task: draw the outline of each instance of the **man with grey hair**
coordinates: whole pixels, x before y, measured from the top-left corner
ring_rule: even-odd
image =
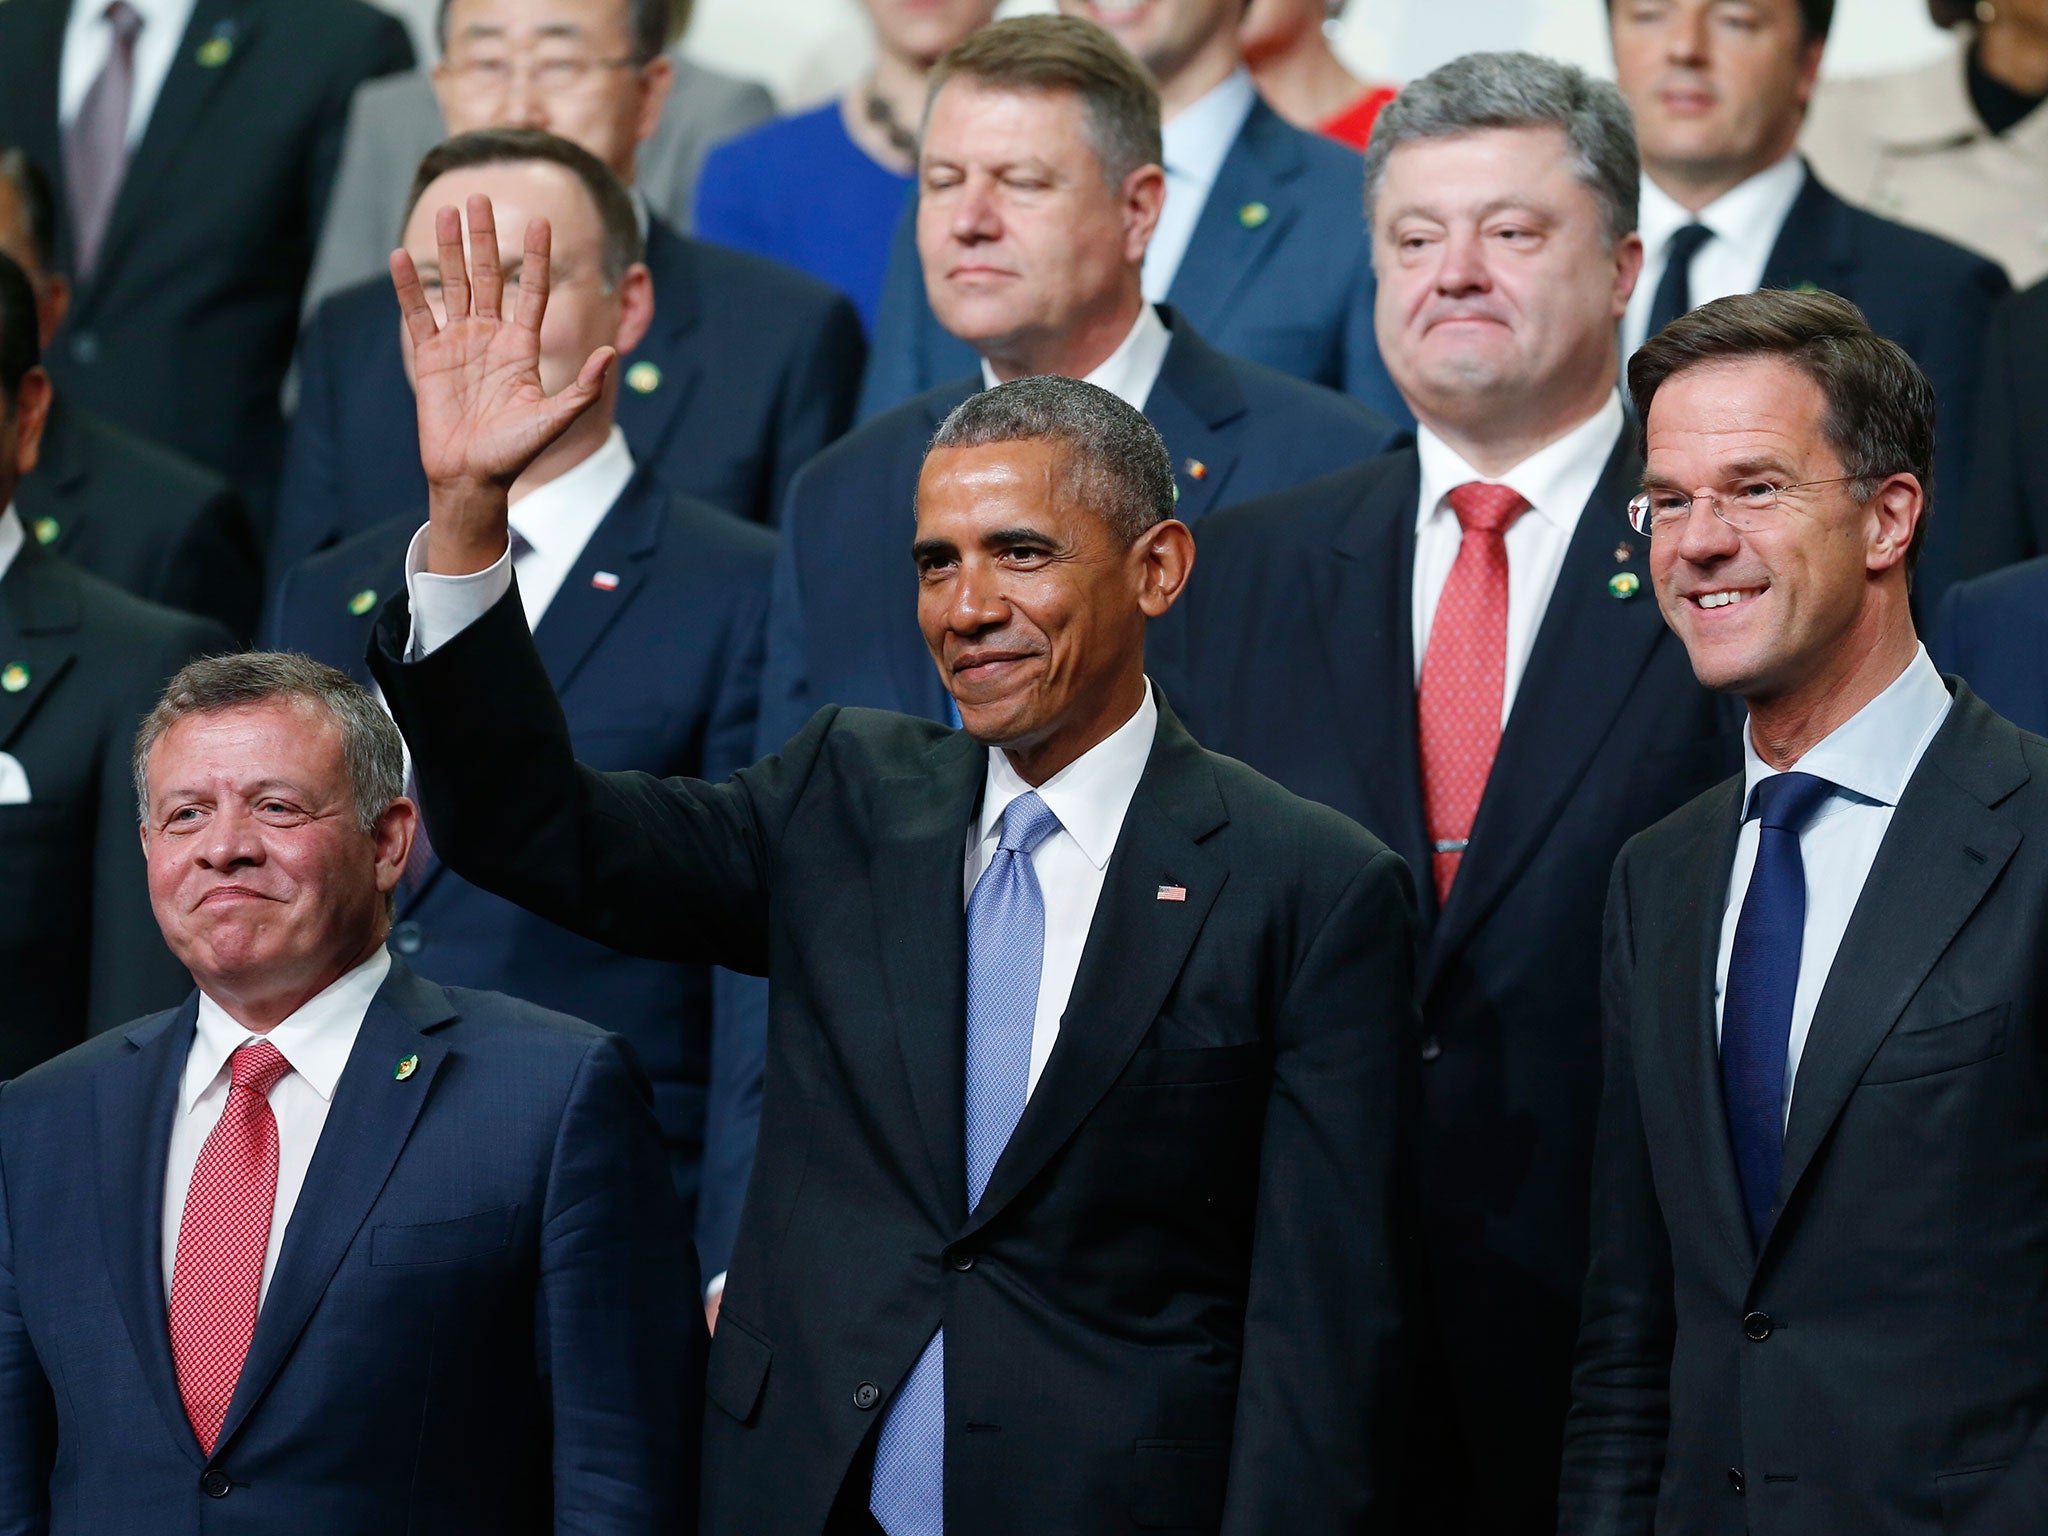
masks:
[[[600,350],[559,394],[544,398],[536,369],[547,277],[531,254],[509,303],[487,223],[468,274],[454,209],[441,212],[442,322],[401,262],[400,298],[419,361],[420,437],[433,491],[419,570],[380,618],[371,661],[411,747],[440,853],[470,880],[634,953],[725,964],[772,981],[759,1147],[716,1334],[707,1386],[705,1529],[721,1536],[1118,1534],[1132,1530],[1394,1532],[1390,1479],[1404,1395],[1396,1161],[1405,1104],[1400,1046],[1412,1025],[1409,884],[1400,862],[1359,827],[1194,744],[1146,676],[1146,629],[1181,597],[1194,556],[1163,441],[1135,407],[1084,380],[1031,376],[973,396],[948,415],[923,463],[907,545],[925,647],[964,724],[826,707],[781,752],[722,783],[593,772],[576,764],[511,584],[504,484],[593,398],[612,359]]]
[[[1633,134],[1619,93],[1569,66],[1523,53],[1465,56],[1406,87],[1379,117],[1367,156],[1382,354],[1419,422],[1417,445],[1274,501],[1248,503],[1203,525],[1203,582],[1186,609],[1186,677],[1168,676],[1201,740],[1368,825],[1411,862],[1422,888],[1421,1037],[1412,1046],[1424,1082],[1419,1173],[1429,1300],[1405,1533],[1528,1536],[1555,1529],[1555,1488],[1587,1250],[1587,1186],[1599,1089],[1599,930],[1607,873],[1623,840],[1723,773],[1737,755],[1732,734],[1645,594],[1645,550],[1622,516],[1641,465],[1619,395],[1616,326],[1640,269]]]
[[[702,1363],[693,1266],[642,1074],[618,1038],[504,996],[435,986],[386,951],[391,900],[417,829],[397,731],[372,695],[340,673],[296,654],[254,652],[197,660],[177,673],[136,737],[133,765],[151,899],[165,938],[198,985],[183,1005],[105,1035],[0,1088],[0,1529],[154,1536],[170,1525],[328,1536],[397,1529],[660,1536],[693,1529],[695,1376]]]

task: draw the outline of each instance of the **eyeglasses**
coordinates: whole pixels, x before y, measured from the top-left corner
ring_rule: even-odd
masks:
[[[1669,532],[1688,520],[1695,505],[1705,499],[1717,517],[1739,531],[1754,531],[1773,522],[1787,493],[1833,484],[1857,482],[1881,477],[1857,475],[1780,485],[1767,481],[1748,481],[1731,489],[1691,493],[1666,488],[1643,492],[1632,498],[1627,507],[1630,524],[1639,533],[1653,536],[1659,531]]]
[[[563,99],[579,93],[602,71],[639,68],[642,62],[631,57],[605,58],[558,55],[522,61],[510,56],[469,57],[450,61],[444,66],[462,93],[475,102],[501,102],[509,96],[514,79],[523,73],[531,91],[538,96]]]

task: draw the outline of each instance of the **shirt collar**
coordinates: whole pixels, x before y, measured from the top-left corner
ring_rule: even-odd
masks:
[[[615,425],[601,447],[581,462],[510,504],[508,522],[537,554],[570,565],[631,479],[635,466],[622,429]]]
[[[1793,771],[1814,774],[1867,802],[1896,807],[1921,756],[1948,713],[1953,699],[1923,645],[1906,668],[1885,690],[1798,759]],[[1756,784],[1780,772],[1759,758],[1746,725],[1744,733],[1745,819],[1757,813],[1753,804]]]
[[[1099,871],[1107,865],[1127,810],[1151,753],[1157,729],[1158,710],[1149,681],[1142,702],[1128,721],[1072,763],[1036,787],[1023,781],[1000,748],[990,747],[978,842],[995,836],[1003,812],[1014,798],[1034,788],[1087,860]]]
[[[1143,304],[1132,328],[1114,352],[1081,381],[1102,387],[1142,414],[1158,376],[1171,340],[1171,333],[1152,304]],[[999,381],[986,357],[980,362],[984,389],[997,388]]]
[[[281,1052],[293,1069],[324,1100],[331,1101],[365,1015],[389,973],[392,963],[389,951],[380,944],[372,956],[336,980],[265,1034],[259,1035],[240,1024],[202,990],[199,999],[195,1037],[189,1053],[182,1085],[181,1112],[189,1113],[200,1096],[221,1077],[233,1052],[248,1041],[265,1038]]]
[[[15,506],[10,502],[0,513],[0,579],[4,579],[25,542],[24,529]]]
[[[1498,477],[1481,475],[1427,425],[1418,425],[1416,437],[1422,485],[1416,524],[1419,529],[1444,510],[1449,491],[1472,480],[1508,485],[1528,502],[1532,512],[1565,532],[1573,531],[1626,423],[1618,390],[1609,394],[1595,414]]]
[[[1760,261],[1766,261],[1787,216],[1805,184],[1807,169],[1795,152],[1737,185],[1695,214],[1676,202],[1645,173],[1642,177],[1638,227],[1645,244],[1646,264],[1654,268],[1662,260],[1671,239],[1680,228],[1696,222],[1711,230],[1715,238],[1748,251]]]
[[[1258,96],[1249,71],[1241,66],[1162,126],[1162,153],[1169,176],[1188,185],[1206,188],[1213,183],[1229,151],[1242,129]]]

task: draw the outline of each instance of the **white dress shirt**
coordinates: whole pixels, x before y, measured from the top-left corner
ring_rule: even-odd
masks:
[[[1420,477],[1411,601],[1415,674],[1419,683],[1435,613],[1462,541],[1462,529],[1447,499],[1451,490],[1469,481],[1508,484],[1531,505],[1503,534],[1509,562],[1509,593],[1502,717],[1506,721],[1577,523],[1603,472],[1625,424],[1620,397],[1616,392],[1588,419],[1497,478],[1481,475],[1426,425],[1416,431]],[[1617,527],[1627,532],[1616,507]]]
[[[230,1058],[237,1048],[256,1040],[268,1040],[292,1066],[267,1095],[278,1128],[278,1164],[275,1200],[263,1266],[259,1304],[266,1297],[282,1242],[323,1129],[340,1078],[369,1007],[392,967],[388,950],[379,949],[263,1035],[244,1028],[202,990],[169,1145],[161,1233],[161,1267],[166,1301],[172,1293],[178,1234],[189,1189],[202,1149],[224,1110],[231,1088]]]
[[[0,579],[4,579],[25,541],[25,531],[15,506],[11,501],[0,513]]]
[[[530,631],[536,628],[589,540],[633,477],[634,464],[622,430],[615,425],[602,447],[574,467],[510,503],[508,522],[529,545],[516,562],[519,591]],[[436,575],[425,571],[426,525],[417,531],[408,549],[406,573],[413,623],[411,656],[430,653],[486,613],[511,585],[515,566],[509,552],[483,571],[461,576]]]
[[[1798,759],[1791,771],[1814,774],[1839,786],[1841,791],[1822,805],[1800,834],[1799,847],[1807,884],[1807,907],[1786,1063],[1784,1111],[1788,1122],[1795,1079],[1820,995],[1853,912],[1907,782],[1949,712],[1953,700],[1923,646],[1903,672],[1882,693]],[[1778,772],[1760,759],[1745,729],[1744,811],[1721,929],[1715,980],[1717,1038],[1736,930],[1757,855],[1760,825],[1754,806],[1755,785]]]
[[[1026,1097],[1034,1090],[1056,1041],[1100,896],[1107,864],[1154,743],[1159,713],[1148,682],[1143,700],[1129,721],[1035,790],[1061,824],[1030,856],[1045,908],[1044,950],[1033,1028]],[[990,746],[980,818],[968,829],[964,872],[963,905],[998,848],[1001,815],[1015,798],[1034,789],[1016,773],[1002,749]]]
[[[1220,169],[1258,98],[1249,72],[1240,67],[1162,126],[1162,149],[1168,187],[1165,201],[1142,265],[1142,287],[1146,298],[1155,303],[1166,300]]]
[[[1646,175],[1642,176],[1638,228],[1645,245],[1645,264],[1624,316],[1623,356],[1632,355],[1646,339],[1651,306],[1662,280],[1672,237],[1684,226],[1698,222],[1713,233],[1696,251],[1688,272],[1688,296],[1693,307],[1724,297],[1754,292],[1760,287],[1768,260],[1792,206],[1803,189],[1808,171],[1795,153],[1736,186],[1695,215],[1676,202]]]
[[[143,21],[134,46],[134,72],[126,141],[131,149],[139,141],[180,47],[195,0],[127,0]],[[59,121],[67,127],[75,118],[91,86],[104,69],[113,47],[113,30],[105,18],[108,0],[72,0],[61,56],[59,83]]]
[[[1151,303],[1143,304],[1132,329],[1111,355],[1081,380],[1105,389],[1142,414],[1160,372],[1171,340],[1171,333]],[[984,388],[994,389],[1000,383],[987,359],[980,361]]]

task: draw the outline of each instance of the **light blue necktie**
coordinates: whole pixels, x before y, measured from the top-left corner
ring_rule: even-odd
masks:
[[[966,913],[967,944],[964,1133],[968,1209],[974,1210],[1025,1107],[1034,1023],[1043,960],[1045,915],[1042,893],[1030,860],[1033,852],[1060,824],[1035,791],[1012,800],[1001,816],[997,851],[975,885]],[[870,1509],[888,1536],[944,1536],[944,1336],[942,1327],[932,1338],[892,1402],[878,1436]]]

